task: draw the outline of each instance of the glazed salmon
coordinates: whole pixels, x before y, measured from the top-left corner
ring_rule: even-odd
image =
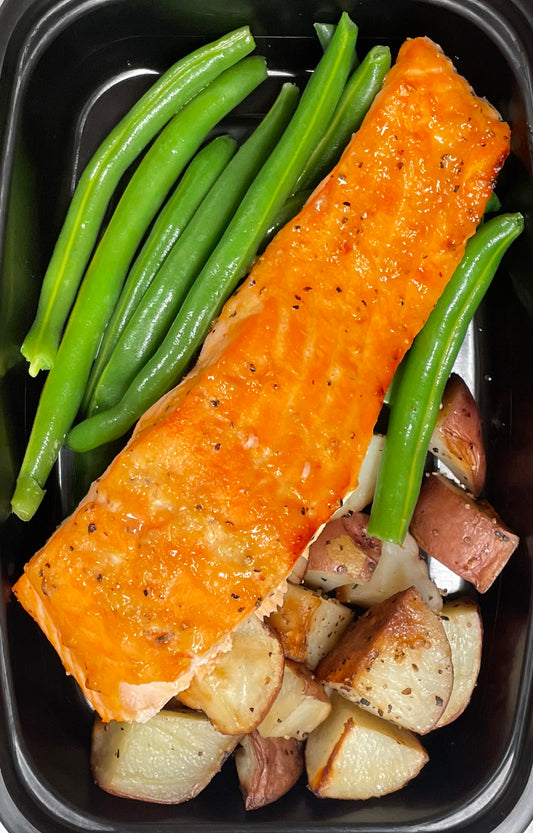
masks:
[[[191,374],[141,418],[131,439],[74,512],[27,565],[14,590],[21,603],[37,621],[103,720],[145,720],[185,687],[195,672],[229,644],[233,629],[248,615],[266,615],[280,603],[290,571],[309,541],[357,482],[358,472],[393,373],[462,257],[466,241],[476,228],[509,149],[510,129],[487,102],[476,97],[439,48],[426,38],[407,40],[362,126],[335,167],[293,221],[281,230],[221,313]]]

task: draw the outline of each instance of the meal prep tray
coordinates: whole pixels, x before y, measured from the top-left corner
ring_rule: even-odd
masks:
[[[0,524],[3,594],[0,612],[0,817],[11,833],[61,833],[75,830],[136,832],[191,831],[448,831],[519,833],[533,823],[533,592],[533,265],[531,236],[533,101],[533,2],[514,0],[419,0],[346,0],[341,4],[326,0],[5,0],[0,7],[0,264]],[[7,516],[8,501],[41,383],[29,379],[16,351],[34,311],[38,287],[76,178],[102,137],[162,70],[191,49],[247,22],[252,27],[259,53],[267,57],[272,77],[224,123],[238,139],[264,114],[283,78],[291,77],[302,86],[321,53],[312,25],[315,20],[335,22],[345,8],[360,27],[359,53],[378,42],[389,44],[395,53],[403,38],[426,34],[439,43],[480,95],[486,96],[513,125],[513,153],[497,186],[504,209],[525,211],[526,231],[505,260],[472,330],[471,373],[483,414],[488,456],[487,497],[521,538],[521,545],[499,579],[481,600],[485,636],[481,676],[469,708],[457,722],[423,738],[431,759],[420,775],[403,790],[378,800],[350,802],[315,799],[303,782],[275,805],[246,815],[231,762],[198,798],[181,806],[159,806],[111,797],[93,784],[88,763],[91,715],[49,645],[9,592],[25,561],[45,540],[69,504],[69,459],[62,460],[40,511],[28,525]]]

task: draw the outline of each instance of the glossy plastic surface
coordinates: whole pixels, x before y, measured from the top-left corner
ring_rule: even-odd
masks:
[[[45,639],[9,594],[24,562],[55,527],[70,500],[69,461],[64,460],[35,519],[27,525],[7,515],[7,503],[41,383],[28,378],[16,351],[33,313],[40,280],[76,178],[100,140],[157,74],[190,49],[246,22],[252,27],[259,53],[266,55],[272,76],[224,125],[240,139],[272,102],[281,78],[292,77],[302,86],[321,52],[312,27],[314,20],[336,21],[340,7],[330,0],[79,0],[5,0],[0,7],[0,135],[2,154],[0,179],[0,539],[4,591],[0,615],[0,815],[9,831],[52,833],[76,830],[145,832],[168,831],[445,831],[524,831],[532,819],[533,728],[531,703],[533,618],[531,569],[533,550],[533,295],[530,227],[533,111],[533,5],[507,0],[425,2],[420,0],[349,0],[344,4],[360,27],[359,52],[378,42],[390,44],[394,52],[405,37],[425,34],[439,42],[479,94],[487,96],[513,124],[513,156],[500,179],[498,191],[505,208],[526,212],[527,230],[498,274],[474,327],[468,358],[484,417],[489,463],[487,496],[522,539],[521,547],[482,603],[485,637],[482,673],[470,707],[456,723],[424,738],[431,761],[406,789],[377,801],[358,803],[314,799],[303,783],[275,805],[246,815],[231,761],[198,798],[180,807],[161,807],[111,797],[93,785],[88,762],[91,716]]]

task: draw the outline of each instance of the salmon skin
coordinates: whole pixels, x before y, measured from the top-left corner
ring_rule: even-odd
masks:
[[[194,371],[140,419],[130,441],[75,510],[26,566],[13,591],[54,645],[63,662],[103,720],[145,720],[187,685],[193,675],[230,644],[232,630],[248,615],[266,615],[280,603],[290,571],[311,538],[357,482],[358,473],[392,375],[462,257],[466,241],[474,232],[509,149],[510,130],[490,105],[475,95],[437,45],[425,38],[406,40],[363,124],[338,163],[293,221],[280,231],[224,309],[208,337]]]

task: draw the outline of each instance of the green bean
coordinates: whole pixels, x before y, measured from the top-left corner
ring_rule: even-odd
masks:
[[[336,24],[316,22],[314,28],[323,52],[326,51],[336,30]],[[350,66],[351,70],[355,69],[359,63],[357,54],[355,48],[353,49],[352,58]]]
[[[390,407],[392,404],[402,376],[404,366],[407,360],[407,354],[396,370],[384,397],[384,404]],[[482,220],[483,223],[487,214],[499,211],[501,204],[499,199],[494,191],[485,208],[484,218]]]
[[[498,212],[501,208],[501,202],[496,192],[493,192],[490,197],[485,208],[485,214],[489,214]]]
[[[243,27],[185,56],[165,72],[111,132],[97,150],[83,172],[77,185],[43,280],[36,316],[20,350],[30,363],[29,372],[34,377],[40,370],[52,367],[56,355],[61,333],[95,243],[109,200],[126,170],[171,117],[208,84],[224,71],[252,51],[255,45],[248,27]]]
[[[174,384],[186,370],[223,304],[250,267],[254,256],[269,227],[290,194],[312,150],[329,123],[346,81],[358,29],[344,12],[331,43],[306,85],[297,109],[281,139],[250,187],[222,238],[189,292],[180,311],[161,346],[144,368],[135,378],[118,404],[89,418],[72,429],[67,440],[73,450],[88,450],[123,434],[150,405]]]
[[[307,197],[325,175],[333,168],[352,135],[359,127],[369,107],[382,84],[385,76],[390,67],[390,48],[378,45],[372,49],[348,80],[328,129],[316,146],[299,178],[294,191],[265,236],[262,247],[266,246],[278,230],[296,214]],[[314,24],[322,43],[326,45],[326,35],[330,36],[336,27],[329,24]]]
[[[482,224],[467,244],[463,258],[405,358],[404,366],[392,403],[388,431],[367,532],[384,540],[402,543],[406,535],[420,489],[430,439],[436,420],[444,388],[473,315],[488,288],[505,252],[523,229],[524,221],[521,213],[500,215]]]
[[[390,48],[378,45],[370,50],[356,70],[349,78],[333,117],[327,130],[318,143],[307,163],[296,185],[297,191],[315,187],[321,180],[335,165],[354,132],[358,130],[371,104],[381,87],[386,74],[390,70],[391,60]]]
[[[119,296],[127,265],[125,252],[141,225],[146,223],[148,202],[154,207],[157,191],[161,202],[179,171],[198,148],[209,129],[266,78],[265,60],[257,56],[244,59],[235,66],[228,69],[193,99],[168,124],[144,158],[130,181],[89,266],[62,338],[54,365],[45,382],[12,501],[13,511],[24,520],[32,517],[44,494],[44,486],[68,431],[77,414],[101,335]]]
[[[288,83],[283,85],[274,105],[258,127],[241,147],[206,196],[181,237],[174,245],[121,335],[97,381],[89,408],[89,414],[108,408],[119,400],[132,380],[162,342],[188,290],[218,242],[249,186],[277,142],[295,109],[299,90],[292,84]]]
[[[177,186],[155,221],[147,239],[129,272],[118,302],[114,309],[102,339],[81,408],[83,413],[87,410],[97,380],[110,357],[120,336],[165,259],[193,216],[201,202],[237,150],[237,142],[229,136],[218,136],[207,145],[194,157]]]
[[[335,32],[336,24],[316,22],[314,26],[318,39],[324,53],[327,49]]]
[[[260,250],[264,250],[282,227],[295,217],[310,196],[313,190],[309,189],[304,191],[297,191],[287,199],[267,230],[263,239],[260,245]]]

